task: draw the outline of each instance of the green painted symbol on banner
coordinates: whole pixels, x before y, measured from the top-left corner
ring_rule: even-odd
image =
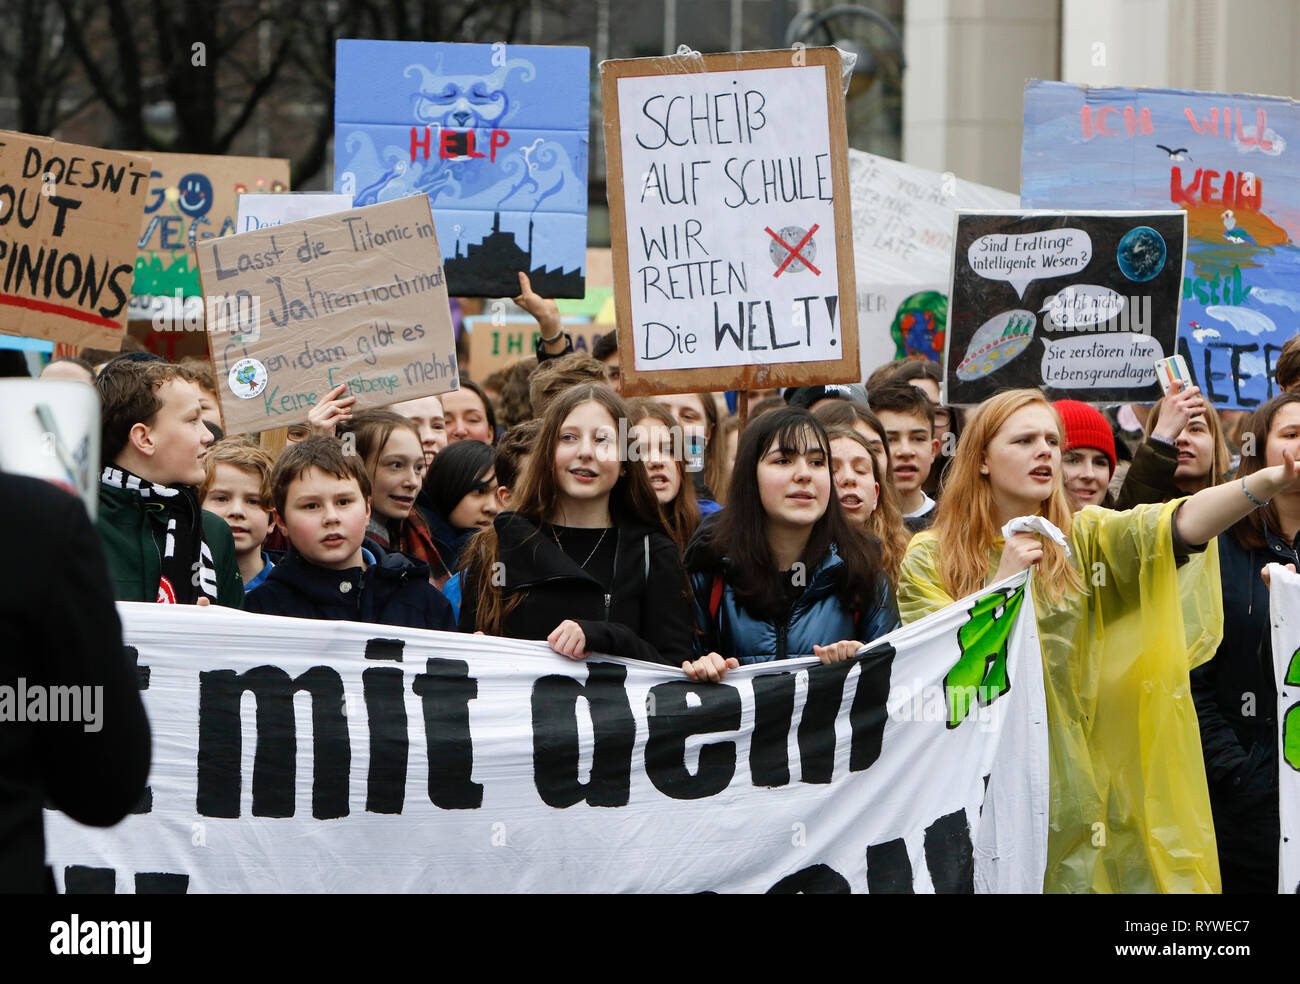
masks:
[[[1010,632],[1024,599],[1024,585],[1011,592],[994,592],[978,600],[969,611],[968,620],[957,632],[962,655],[945,677],[945,692],[947,707],[947,728],[956,728],[967,716],[976,700],[986,706],[1010,690],[1010,682],[1007,667],[1007,649]]]
[[[1283,725],[1283,758],[1294,769],[1300,772],[1300,702],[1291,706],[1286,713]],[[1291,657],[1284,680],[1285,684],[1300,685],[1300,648]]]

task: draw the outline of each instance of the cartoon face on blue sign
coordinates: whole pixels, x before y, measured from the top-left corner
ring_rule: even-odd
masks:
[[[420,88],[412,97],[415,104],[415,119],[425,123],[440,123],[445,127],[463,129],[488,127],[495,128],[507,114],[509,100],[504,88],[493,84],[494,80],[469,76],[449,77],[436,75],[421,65],[411,65],[405,70],[408,77],[415,69],[422,77]],[[532,65],[526,65],[526,74],[532,76]]]
[[[213,204],[213,190],[211,182],[205,175],[195,172],[183,176],[178,184],[179,197],[176,202],[183,213],[193,218],[206,214]]]

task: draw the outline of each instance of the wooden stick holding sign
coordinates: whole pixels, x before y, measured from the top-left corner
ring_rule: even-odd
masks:
[[[601,67],[619,344],[626,395],[764,388],[859,380],[856,297],[841,60],[834,47],[607,61]]]
[[[439,249],[426,195],[418,195],[377,205],[294,222],[203,243],[196,250],[207,307],[207,336],[228,431],[255,432],[306,422],[311,407],[344,382],[358,409],[389,404],[457,389],[458,373],[449,303]]]

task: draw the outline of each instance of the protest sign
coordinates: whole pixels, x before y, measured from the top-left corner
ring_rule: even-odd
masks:
[[[285,223],[350,210],[354,204],[351,195],[323,193],[293,193],[277,194],[266,193],[253,195],[239,195],[236,230],[241,233],[281,225]]]
[[[200,244],[196,251],[207,303],[207,337],[227,431],[254,432],[305,422],[310,409],[330,390],[345,382],[357,408],[386,405],[457,388],[457,371],[452,324],[438,245],[426,198],[416,197],[291,223]]]
[[[516,318],[503,318],[486,315],[465,317],[463,323],[469,334],[469,364],[476,380],[481,380],[497,370],[505,368],[520,360],[534,355],[540,331],[536,320],[530,317]],[[572,336],[575,351],[589,355],[596,339],[611,330],[611,325],[596,325],[581,317],[562,318],[563,330]]]
[[[1174,352],[1187,220],[1182,212],[1060,212],[1050,211],[956,212],[944,379],[944,403],[972,406],[1005,388],[1040,387],[1053,399],[1071,398],[1098,404],[1155,400],[1161,396],[1154,362]]]
[[[158,153],[152,155],[152,168],[143,226],[140,230],[132,294],[146,296],[189,297],[201,294],[198,272],[193,265],[193,249],[199,242],[236,234],[238,201],[243,194],[289,191],[289,163],[288,159]],[[181,317],[179,311],[170,312],[173,319]]]
[[[0,472],[43,478],[81,498],[93,521],[98,506],[101,404],[97,390],[84,382],[52,379],[2,379],[0,383],[0,419],[6,423],[0,431]]]
[[[1178,349],[1209,402],[1221,409],[1252,409],[1278,393],[1273,373],[1281,346],[1300,329],[1300,248],[1300,164],[1285,148],[1300,126],[1300,101],[1274,97],[1156,89],[1096,88],[1035,80],[1026,86],[1021,205],[1036,208],[1182,208],[1188,216],[1188,251],[1181,278],[1182,305]]]
[[[625,395],[637,395],[858,381],[859,377],[851,215],[840,57],[834,48],[607,61],[601,66],[616,304]]]
[[[140,211],[146,201],[150,158],[65,143],[21,133],[0,130],[0,313],[0,333],[118,350],[124,331]]]
[[[1019,196],[957,178],[952,172],[941,173],[851,149],[848,153],[853,219],[853,240],[857,290],[859,356],[864,380],[874,368],[895,359],[918,356],[942,363],[944,346],[955,209],[988,210],[1016,208]]]
[[[733,670],[721,684],[694,683],[677,668],[595,655],[577,664],[534,642],[350,623],[277,618],[228,610],[120,603],[125,639],[138,661],[155,752],[142,808],[109,832],[81,826],[54,812],[46,815],[47,857],[65,891],[280,892],[1040,892],[1046,856],[1048,756],[1041,665],[1031,597],[1020,574],[877,641],[858,659],[826,666],[809,657]]]
[[[1277,685],[1277,720],[1279,724],[1279,800],[1281,839],[1280,877],[1279,891],[1285,894],[1300,893],[1300,576],[1289,572],[1278,563],[1270,566],[1270,600],[1271,639]]]
[[[353,194],[358,207],[427,193],[441,244],[447,249],[446,275],[452,295],[500,297],[518,294],[518,271],[528,272],[535,292],[546,297],[582,297],[586,247],[589,104],[589,50],[584,47],[344,40],[336,48],[335,191]]]

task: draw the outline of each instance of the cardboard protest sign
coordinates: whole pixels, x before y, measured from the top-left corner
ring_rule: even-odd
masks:
[[[589,106],[589,50],[584,47],[339,40],[336,51],[335,191],[353,194],[358,207],[427,193],[446,258],[446,275],[452,295],[500,297],[518,295],[518,271],[528,272],[535,292],[546,297],[582,297],[586,239]]]
[[[143,226],[140,230],[132,294],[147,296],[190,297],[202,293],[192,251],[197,243],[237,233],[237,207],[241,195],[264,192],[287,192],[289,187],[289,163],[288,159],[154,153]],[[181,317],[179,300],[170,313],[173,319]]]
[[[538,642],[344,622],[283,618],[215,608],[120,603],[125,636],[150,684],[141,694],[155,739],[147,805],[110,830],[90,828],[51,810],[45,816],[47,856],[62,891],[278,892],[904,892],[908,893],[1041,892],[1047,849],[1048,745],[1043,678],[1032,604],[1022,574],[878,640],[861,658],[826,666],[809,657],[732,669],[722,683],[692,683],[679,668],[596,655],[576,664]]]
[[[1300,165],[1292,147],[1300,127],[1300,101],[1274,97],[1157,89],[1091,88],[1056,82],[1031,81],[1026,87],[1021,206],[1037,208],[1182,208],[1188,216],[1188,249],[1181,282],[1182,305],[1178,349],[1209,402],[1222,409],[1251,409],[1279,393],[1273,375],[1279,350],[1300,328]]]
[[[616,304],[625,393],[632,395],[856,381],[859,377],[852,232],[840,56],[834,48],[610,61],[601,64]]]
[[[323,193],[286,193],[282,194],[264,193],[239,195],[236,230],[241,233],[279,225],[303,219],[345,211],[354,207],[352,195]]]
[[[58,142],[48,138],[0,130],[0,333],[116,350],[124,333],[140,212],[146,201],[151,160],[147,157]]]
[[[1277,718],[1279,729],[1279,798],[1281,831],[1280,892],[1292,895],[1300,891],[1300,575],[1290,573],[1278,563],[1270,564],[1270,591],[1269,606],[1271,625],[1271,638],[1277,694]]]
[[[415,197],[200,243],[196,251],[207,304],[207,335],[227,432],[256,432],[303,422],[324,394],[345,381],[360,407],[380,406],[455,389],[458,384],[453,332],[438,243],[425,197]]]
[[[851,149],[848,154],[853,217],[853,241],[857,288],[858,339],[863,379],[883,363],[907,357],[922,357],[942,363],[947,313],[954,215],[955,209],[982,210],[1009,209],[1020,205],[1017,195],[957,178],[954,174],[937,172]]]
[[[1154,362],[1174,353],[1187,219],[1182,212],[959,212],[955,220],[953,273],[948,311],[943,402],[956,405],[973,406],[1006,387],[1040,387],[1053,399],[1070,398],[1098,404],[1153,401],[1161,396]]]
[[[537,322],[530,317],[501,319],[490,316],[470,316],[462,319],[469,336],[469,364],[475,380],[482,380],[493,372],[507,367],[520,360],[534,355],[540,332]],[[606,324],[596,324],[581,318],[562,318],[563,330],[572,336],[575,351],[589,355],[596,339],[610,331],[613,326]]]

